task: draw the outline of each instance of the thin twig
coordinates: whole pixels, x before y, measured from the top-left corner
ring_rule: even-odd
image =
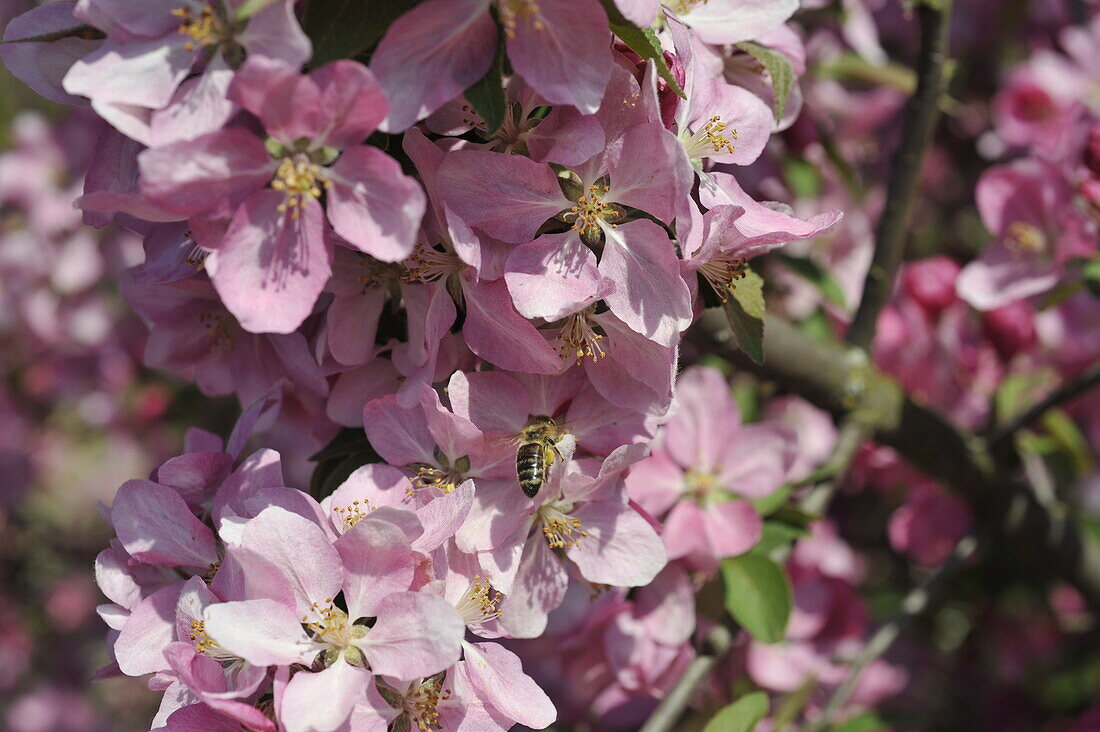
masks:
[[[873,340],[878,317],[890,298],[893,285],[902,257],[925,151],[930,144],[939,115],[939,99],[943,91],[944,67],[947,55],[951,8],[951,0],[926,0],[918,6],[921,42],[917,65],[918,87],[909,102],[901,143],[893,159],[885,205],[876,229],[874,256],[865,281],[862,299],[847,334],[847,342],[867,351]]]
[[[824,465],[812,474],[814,486],[800,501],[800,507],[808,513],[820,516],[826,512],[834,494],[851,464],[860,446],[867,437],[869,430],[862,422],[849,418],[842,424],[832,456]]]
[[[856,690],[860,676],[867,666],[886,652],[906,625],[927,608],[936,590],[944,581],[958,570],[975,550],[977,543],[973,536],[966,536],[957,544],[953,553],[940,568],[906,595],[896,616],[879,628],[849,667],[847,676],[832,694],[819,718],[803,727],[803,732],[821,732],[829,727]]]
[[[704,639],[700,655],[694,659],[643,726],[639,732],[668,732],[675,729],[696,688],[711,672],[716,663],[727,654],[732,643],[733,636],[729,629],[719,625],[709,630]]]
[[[997,431],[991,442],[993,449],[1000,447],[1011,437],[1037,420],[1046,412],[1077,397],[1100,384],[1100,361],[1074,378],[1066,381],[1037,403],[1012,420]]]

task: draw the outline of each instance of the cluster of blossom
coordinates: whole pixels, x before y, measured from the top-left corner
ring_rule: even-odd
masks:
[[[226,445],[208,432],[189,431],[186,453],[121,488],[107,515],[118,536],[96,562],[115,662],[101,674],[148,675],[165,697],[154,725],[170,728],[324,730],[398,727],[492,729],[551,724],[556,709],[499,638],[534,638],[577,622],[618,635],[624,642],[605,644],[603,710],[628,702],[652,706],[690,656],[695,621],[685,571],[712,576],[719,559],[746,552],[760,541],[763,522],[750,500],[769,496],[810,460],[797,454],[798,433],[777,424],[741,425],[724,381],[712,370],[685,371],[673,401],[679,343],[712,289],[722,298],[753,256],[833,228],[838,211],[803,218],[747,196],[735,177],[798,112],[799,94],[773,88],[762,64],[738,43],[782,55],[796,73],[805,68],[801,41],[786,24],[798,2],[615,3],[626,21],[657,29],[664,55],[647,61],[614,37],[598,1],[525,3],[436,0],[415,6],[389,26],[367,63],[342,59],[301,71],[314,52],[291,1],[158,2],[137,12],[109,0],[44,5],[10,22],[0,54],[18,76],[49,99],[90,106],[112,126],[99,137],[78,204],[90,225],[114,220],[144,237],[145,261],[125,274],[122,294],[150,327],[145,363],[190,375],[206,395],[235,394],[245,411]],[[325,441],[340,427],[362,428],[376,457],[325,497],[286,487],[278,454],[264,449],[237,462],[248,438],[278,419]],[[491,130],[464,92],[492,71],[502,41],[511,72],[489,94],[504,94],[503,123]],[[516,443],[533,434],[539,470],[519,486]],[[566,601],[592,592],[607,592],[600,604]],[[649,457],[647,448],[664,419],[670,420]],[[573,663],[559,643],[557,663]]]

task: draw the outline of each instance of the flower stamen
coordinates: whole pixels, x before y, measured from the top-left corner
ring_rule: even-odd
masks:
[[[542,531],[551,549],[559,549],[572,548],[583,538],[587,537],[588,533],[582,529],[582,523],[578,518],[569,516],[562,510],[563,504],[544,504],[538,511],[543,524]]]
[[[322,188],[330,189],[333,183],[324,175],[322,167],[302,156],[285,157],[280,164],[271,182],[271,189],[284,193],[284,202],[277,207],[278,211],[285,212],[289,210],[292,218],[297,219],[310,197],[318,200],[322,194]]]
[[[215,12],[208,2],[195,16],[190,8],[182,7],[171,11],[171,15],[182,19],[178,31],[179,35],[186,36],[190,39],[184,45],[185,50],[192,51],[199,47],[216,45],[226,40],[228,34],[227,29]]]
[[[600,342],[605,336],[596,331],[595,327],[589,316],[592,311],[592,306],[567,317],[557,336],[558,344],[558,354],[562,359],[575,358],[578,365],[587,357],[591,358],[594,364],[607,355]]]

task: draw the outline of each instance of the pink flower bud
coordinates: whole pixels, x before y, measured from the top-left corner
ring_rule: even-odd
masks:
[[[1000,357],[1005,361],[1030,348],[1037,342],[1032,308],[1025,301],[1021,300],[984,313],[982,323],[983,331],[986,337],[992,342]]]
[[[906,265],[902,279],[902,287],[930,316],[935,317],[948,307],[957,301],[955,282],[961,268],[955,261],[945,256],[936,256]]]

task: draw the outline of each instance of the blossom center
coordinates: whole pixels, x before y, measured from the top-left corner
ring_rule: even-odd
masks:
[[[323,172],[323,168],[302,154],[283,158],[271,182],[271,189],[284,193],[284,202],[277,207],[280,212],[290,211],[291,218],[298,218],[300,211],[310,199],[319,199],[323,189],[331,188],[332,183]]]
[[[206,2],[198,12],[194,12],[191,8],[183,7],[170,11],[173,16],[180,18],[181,23],[178,29],[179,34],[188,38],[184,46],[185,50],[192,51],[199,47],[204,47],[220,44],[228,38],[229,34],[226,26],[214,11],[210,4]]]
[[[726,254],[719,254],[713,259],[699,267],[698,271],[712,287],[723,303],[727,301],[729,289],[733,287],[736,280],[744,278],[746,274],[745,268],[746,260]]]
[[[199,315],[200,323],[206,328],[208,338],[213,341],[211,349],[221,352],[228,350],[232,344],[233,338],[230,328],[230,316],[211,312],[205,312]]]
[[[539,14],[540,9],[537,0],[498,0],[498,9],[501,22],[509,39],[515,36],[517,24],[521,20],[533,19],[532,24],[535,30],[542,30],[544,25]]]
[[[597,182],[588,186],[586,193],[580,196],[572,207],[561,216],[566,223],[571,223],[573,229],[578,231],[587,238],[593,240],[598,239],[600,232],[600,221],[608,221],[618,216],[618,212],[612,205],[604,202],[603,197],[609,189],[607,185]]]
[[[1033,224],[1023,221],[1015,221],[1007,229],[1005,240],[1005,245],[1014,256],[1037,256],[1047,253],[1049,248],[1049,242],[1047,237],[1041,229]]]
[[[226,651],[213,639],[206,632],[204,620],[192,619],[190,623],[191,629],[189,636],[197,652],[212,658],[220,662],[229,661],[235,662],[239,660],[236,656]]]
[[[328,598],[321,602],[312,602],[308,615],[302,616],[301,623],[314,640],[330,647],[325,654],[326,665],[331,665],[342,652],[348,652],[348,663],[362,664],[362,654],[352,646],[352,641],[365,635],[369,630],[366,626],[350,624],[348,614],[334,605],[333,598]]]
[[[442,729],[440,721],[441,715],[438,708],[441,701],[449,699],[452,694],[451,689],[444,689],[442,674],[425,680],[403,698],[403,708],[409,719],[410,723],[423,732]]]
[[[693,160],[697,160],[717,154],[732,154],[736,150],[733,142],[737,137],[737,130],[722,122],[720,115],[714,115],[707,120],[702,127],[686,138],[684,144],[688,157]]]
[[[723,482],[713,473],[705,471],[689,470],[685,473],[684,480],[685,493],[699,503],[703,503],[725,489]]]
[[[434,247],[420,245],[414,251],[407,264],[407,272],[403,279],[410,282],[430,282],[448,278],[459,271],[463,267],[463,262],[456,254],[446,251],[442,251]]]
[[[343,507],[335,505],[332,509],[345,532],[350,529],[374,509],[366,499],[362,500],[356,500],[347,506]]]
[[[596,327],[590,317],[594,309],[590,306],[567,317],[557,336],[559,356],[564,359],[575,358],[578,365],[587,357],[591,358],[594,364],[605,357],[606,353],[600,341],[605,337],[596,331]]]
[[[487,621],[501,617],[502,613],[499,607],[501,594],[492,587],[491,580],[477,575],[460,601],[454,606],[467,627],[479,626]]]
[[[538,512],[542,525],[542,531],[551,549],[572,548],[583,538],[588,536],[587,532],[583,530],[582,523],[578,518],[567,515],[572,506],[562,502],[553,502],[543,505]]]
[[[470,461],[467,455],[456,459],[452,465],[447,456],[437,449],[435,456],[438,464],[418,463],[413,464],[417,471],[415,476],[412,480],[412,487],[406,492],[411,496],[417,489],[436,488],[446,494],[452,492],[466,479],[465,474],[470,470]]]
[[[698,7],[705,4],[710,0],[664,0],[663,4],[667,7],[674,13],[678,15],[686,14]]]

